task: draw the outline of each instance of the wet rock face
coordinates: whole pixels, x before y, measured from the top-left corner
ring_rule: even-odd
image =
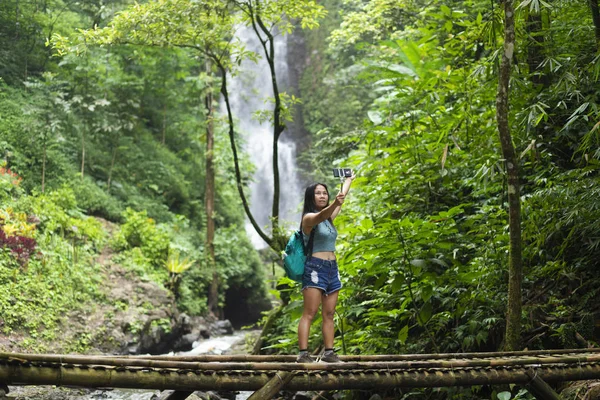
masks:
[[[194,342],[201,341],[199,340],[207,339],[211,337],[211,329],[209,325],[204,318],[200,317],[191,317],[189,323],[191,327],[191,332],[184,334],[176,340],[172,347],[171,351],[178,352],[182,352],[189,351],[193,349]]]
[[[234,333],[234,329],[231,322],[228,320],[219,320],[210,325],[210,332],[212,332],[213,336],[221,336],[225,335],[232,334]]]
[[[196,391],[186,398],[189,400],[225,400],[230,399],[235,400],[235,392],[212,392],[214,391],[204,392]],[[159,400],[167,399],[171,395],[176,391],[168,390],[170,391],[163,391],[158,399]]]
[[[190,317],[181,312],[175,319],[171,321],[170,325],[166,324],[164,318],[157,318],[160,314],[155,315],[155,317],[147,320],[139,337],[128,343],[127,349],[127,353],[132,354],[165,354],[171,352],[191,351],[195,342],[215,336],[222,336],[234,334],[234,329],[230,320],[220,320],[209,323],[202,317]]]
[[[192,319],[184,313],[180,313],[171,319],[159,318],[160,314],[154,316],[154,318],[149,318],[146,322],[140,336],[138,345],[135,350],[139,354],[164,354],[174,350],[174,346],[180,341],[183,336],[192,333]]]

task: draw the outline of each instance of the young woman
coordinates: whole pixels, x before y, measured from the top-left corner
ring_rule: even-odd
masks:
[[[309,363],[313,362],[308,352],[308,338],[311,324],[320,306],[322,307],[322,331],[325,350],[320,361],[329,362],[342,362],[333,350],[334,342],[334,315],[339,291],[342,286],[339,276],[335,253],[335,243],[337,236],[337,231],[332,222],[340,211],[346,195],[355,176],[354,175],[345,179],[341,191],[330,204],[329,193],[326,185],[319,183],[314,184],[306,188],[301,226],[304,236],[304,242],[307,246],[313,229],[312,254],[307,257],[302,285],[302,290],[304,301],[303,315],[300,320],[298,330],[299,352],[297,363]]]

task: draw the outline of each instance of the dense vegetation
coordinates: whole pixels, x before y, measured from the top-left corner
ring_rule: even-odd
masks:
[[[206,122],[202,91],[210,84],[195,61],[183,51],[139,47],[134,49],[90,48],[84,53],[55,57],[46,42],[53,34],[72,35],[76,30],[104,24],[116,11],[127,7],[126,2],[86,2],[85,6],[73,1],[33,1],[25,7],[14,2],[0,3],[0,292],[0,327],[5,334],[22,331],[37,348],[44,348],[35,338],[53,339],[66,311],[89,307],[89,303],[110,301],[101,290],[101,269],[96,263],[101,251],[111,252],[113,261],[173,292],[180,310],[196,316],[207,312],[207,293],[214,274],[205,257],[204,167]],[[216,139],[216,208],[213,216],[217,229],[215,244],[221,308],[225,307],[227,290],[247,294],[250,308],[264,309],[266,300],[265,279],[261,260],[245,235],[243,216],[232,179],[233,168],[225,134],[219,133]]]
[[[496,96],[503,39],[503,9],[498,3],[481,1],[421,0],[328,0],[320,2],[328,11],[318,29],[303,32],[307,53],[299,90],[304,123],[313,141],[301,158],[310,175],[337,187],[328,175],[331,167],[353,167],[359,176],[336,224],[340,232],[339,251],[343,286],[337,311],[337,345],[342,353],[375,354],[483,351],[504,349],[509,243],[506,167],[498,138]],[[61,57],[53,57],[43,38],[76,36],[74,29],[108,25],[115,11],[129,5],[90,2],[85,8],[62,0],[51,0],[18,12],[13,4],[0,4],[0,151],[5,161],[0,174],[0,222],[3,227],[0,284],[9,290],[0,294],[2,330],[24,328],[34,332],[51,332],[57,318],[34,319],[36,302],[22,300],[27,290],[46,293],[55,313],[82,301],[101,301],[90,260],[106,245],[119,252],[123,264],[168,286],[169,276],[163,265],[171,253],[203,261],[205,114],[202,95],[220,78],[203,74],[206,55],[167,42],[150,48],[155,39],[147,36],[134,46],[115,45],[114,37],[130,40],[116,25],[109,39],[88,32],[87,39],[114,45],[101,47],[71,43]],[[600,19],[596,0],[523,1],[516,6],[516,42],[510,86],[510,129],[519,160],[522,216],[523,305],[521,347],[532,349],[583,347],[600,343],[600,280],[597,267],[600,254],[600,193],[598,132]],[[217,174],[217,266],[226,290],[227,283],[261,288],[260,262],[245,238],[226,123],[219,122],[215,133]],[[265,351],[296,352],[296,325],[301,312],[301,295],[296,288],[278,293],[290,301],[265,339]],[[203,313],[211,271],[198,265],[186,272],[177,292],[180,308],[194,314]],[[93,215],[122,225],[110,241],[98,221]],[[478,396],[466,390],[449,390],[437,396]],[[313,348],[320,344],[318,321],[310,338]],[[148,3],[185,7],[185,2],[166,0]],[[143,18],[153,19],[160,10],[144,9]],[[230,38],[209,38],[220,46]],[[178,31],[187,41],[188,24]],[[139,7],[123,18],[134,18]]]
[[[484,351],[503,349],[508,277],[508,227],[506,170],[500,147],[495,116],[498,65],[503,35],[503,8],[495,3],[472,1],[394,2],[386,1],[324,2],[331,11],[319,31],[305,35],[309,48],[320,50],[312,53],[301,86],[305,122],[314,135],[313,150],[306,156],[321,168],[325,181],[331,161],[358,169],[359,176],[337,222],[344,240],[340,250],[344,286],[337,311],[338,347],[346,353],[394,353]],[[598,276],[598,143],[598,39],[593,7],[587,1],[516,2],[517,41],[510,87],[510,122],[521,170],[524,281],[521,348],[538,349],[597,345],[600,339]],[[301,295],[293,291],[286,316],[270,340],[272,347],[292,351],[295,347],[294,327],[300,314]],[[313,347],[319,344],[320,331],[314,326]]]

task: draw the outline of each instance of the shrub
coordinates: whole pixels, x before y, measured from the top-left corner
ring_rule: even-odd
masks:
[[[0,162],[0,199],[3,203],[9,199],[14,196],[20,195],[22,191],[20,185],[22,178],[17,174],[6,167],[6,162]]]
[[[34,237],[36,230],[32,220],[25,213],[15,212],[12,207],[8,207],[4,209],[0,209],[0,248],[4,248],[10,250],[11,255],[22,265],[26,264],[34,253],[36,249],[36,241]]]
[[[29,197],[27,202],[30,210],[39,220],[40,224],[40,229],[47,233],[58,233],[63,237],[74,240],[86,242],[90,240],[93,244],[97,244],[103,241],[105,237],[105,233],[100,222],[90,217],[86,217],[77,207],[77,202],[73,190],[68,187],[64,186],[62,188],[45,194]]]
[[[124,214],[125,223],[121,226],[120,230],[116,233],[113,242],[113,247],[117,250],[126,250],[135,248],[139,248],[143,254],[154,267],[162,267],[167,259],[170,240],[169,234],[162,228],[156,225],[155,221],[147,216],[147,211],[137,212],[128,207]]]
[[[91,178],[87,177],[77,182],[73,182],[69,185],[74,193],[78,206],[88,214],[104,218],[111,221],[120,222],[122,218],[123,208],[120,202],[108,194],[98,186],[92,182]]]

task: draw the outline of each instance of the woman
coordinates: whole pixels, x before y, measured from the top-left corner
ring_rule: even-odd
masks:
[[[302,290],[304,301],[303,315],[300,320],[298,330],[299,354],[296,361],[300,363],[309,363],[313,362],[308,352],[308,338],[311,324],[317,312],[320,304],[322,308],[322,331],[325,350],[320,361],[329,362],[341,362],[334,350],[334,315],[339,291],[342,286],[339,276],[335,253],[335,241],[337,237],[337,231],[332,222],[340,211],[346,195],[355,176],[353,175],[345,180],[342,189],[333,202],[329,205],[329,193],[326,185],[319,183],[312,185],[306,188],[301,228],[304,235],[304,243],[310,247],[309,243],[312,231],[312,252],[307,258],[303,277]]]

